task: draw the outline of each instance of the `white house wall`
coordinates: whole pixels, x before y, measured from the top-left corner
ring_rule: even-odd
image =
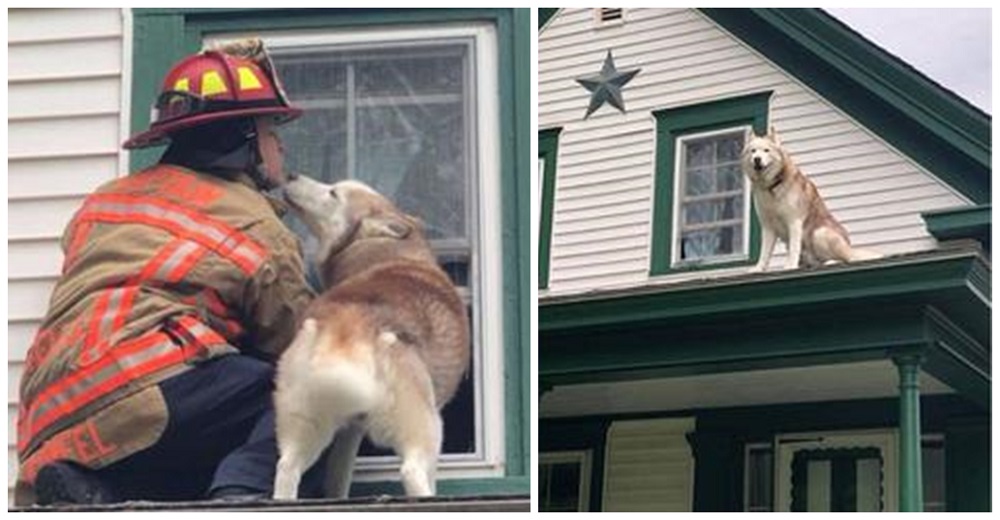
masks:
[[[19,381],[26,352],[43,316],[63,260],[58,238],[85,195],[102,183],[118,176],[126,169],[127,156],[118,152],[125,133],[128,51],[126,12],[120,9],[8,9],[8,389],[8,489],[9,495],[16,477],[16,414]]]
[[[932,249],[937,242],[927,233],[919,212],[968,204],[961,196],[759,54],[727,33],[698,11],[689,9],[625,9],[625,24],[596,27],[592,9],[562,9],[539,35],[539,129],[560,127],[551,249],[549,287],[544,296],[644,285],[649,283],[652,201],[655,172],[655,111],[770,90],[776,92],[771,102],[770,120],[799,164],[819,188],[833,214],[849,229],[853,244],[890,254]],[[610,48],[618,70],[642,69],[623,89],[626,115],[606,105],[583,121],[590,94],[574,80],[598,72]],[[727,274],[700,271],[657,278],[656,283]],[[778,246],[772,265],[783,266],[784,246]]]

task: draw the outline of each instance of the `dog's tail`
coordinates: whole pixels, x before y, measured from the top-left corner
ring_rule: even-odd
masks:
[[[375,406],[382,390],[376,373],[378,369],[373,355],[375,350],[369,342],[357,336],[340,334],[336,332],[325,331],[319,334],[310,354],[313,368],[310,374],[318,394],[322,394],[326,406],[342,417],[356,416],[370,412]],[[333,326],[350,327],[349,323],[341,323]],[[332,343],[339,340],[339,344]]]
[[[870,250],[851,247],[849,254],[849,261],[852,262],[865,261],[879,259],[885,257],[880,253]]]

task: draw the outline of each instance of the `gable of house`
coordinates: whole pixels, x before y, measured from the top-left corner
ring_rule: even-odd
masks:
[[[988,117],[922,83],[917,96],[901,97],[891,111],[865,116],[864,110],[877,95],[890,95],[871,82],[888,57],[864,61],[866,77],[856,70],[837,71],[844,78],[855,78],[849,92],[860,101],[850,103],[829,93],[829,80],[812,70],[832,58],[817,51],[798,55],[799,61],[815,61],[810,70],[792,70],[787,54],[824,36],[846,38],[828,31],[813,39],[787,37],[797,22],[829,27],[829,16],[817,12],[787,13],[778,21],[772,10],[752,11],[758,26],[783,35],[764,42],[748,41],[746,24],[730,10],[626,9],[623,22],[602,24],[591,9],[560,9],[544,26],[539,38],[539,129],[559,129],[557,168],[550,210],[552,214],[548,282],[542,297],[635,287],[746,272],[744,267],[664,272],[653,266],[670,216],[655,211],[663,165],[656,164],[663,144],[657,136],[657,114],[757,94],[768,96],[766,124],[775,126],[798,163],[818,187],[831,211],[849,230],[853,244],[891,255],[929,250],[937,246],[920,213],[970,205],[989,201],[988,130],[983,164],[983,125],[988,129]],[[642,69],[623,90],[626,114],[606,106],[584,120],[590,94],[573,80],[597,72],[610,49],[619,70]],[[778,247],[772,265],[783,263],[784,247]],[[905,79],[920,83],[922,77],[911,70]],[[853,34],[850,44],[871,47]],[[893,117],[893,124],[878,124],[878,117]],[[956,121],[939,121],[950,114]],[[923,152],[931,146],[933,158]]]

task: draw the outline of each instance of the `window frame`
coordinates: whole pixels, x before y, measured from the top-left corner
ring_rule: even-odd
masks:
[[[650,248],[650,262],[649,273],[651,277],[694,271],[754,265],[760,254],[760,226],[751,196],[745,208],[749,216],[749,233],[746,245],[748,253],[744,259],[714,262],[692,262],[675,265],[674,261],[677,239],[679,232],[677,213],[678,204],[676,181],[680,156],[677,140],[681,137],[749,126],[757,134],[764,134],[768,126],[771,90],[747,95],[663,109],[652,112],[656,131],[655,168]],[[749,197],[749,184],[746,189]]]
[[[499,201],[484,194],[499,192],[499,158],[496,140],[498,121],[498,99],[488,93],[497,91],[496,32],[490,24],[470,23],[461,25],[428,25],[417,28],[382,26],[377,25],[353,31],[304,30],[260,31],[253,34],[234,32],[205,33],[205,41],[240,39],[258,35],[275,51],[316,47],[335,50],[382,48],[407,44],[435,44],[447,41],[465,42],[470,48],[469,78],[475,81],[472,91],[473,111],[472,158],[476,165],[476,178],[471,179],[465,194],[478,197],[471,204],[471,221],[466,224],[474,236],[467,237],[470,249],[470,279],[479,295],[479,301],[474,304],[472,330],[478,333],[473,350],[476,451],[472,453],[440,455],[438,472],[442,477],[501,476],[504,444],[490,432],[504,431],[501,349],[494,347],[503,344],[503,331],[496,320],[485,319],[485,309],[502,306],[502,270],[499,265],[500,245]],[[390,480],[397,474],[400,461],[398,455],[358,457],[355,478],[358,482]],[[497,273],[497,276],[483,276],[482,273]]]
[[[590,488],[592,476],[593,458],[592,450],[566,450],[568,451],[539,452],[538,457],[539,475],[541,471],[541,466],[548,464],[578,463],[579,467],[580,480],[578,487],[577,513],[589,511],[590,497]],[[541,512],[543,497],[538,496],[538,507]],[[541,481],[536,488],[541,494]]]
[[[775,457],[774,444],[765,442],[756,442],[744,444],[743,465],[743,512],[774,512],[774,507],[775,492],[773,484],[774,480]],[[766,451],[771,453],[771,465],[770,472],[772,481],[770,503],[768,509],[757,509],[751,510],[750,503],[750,455],[752,451]]]
[[[131,100],[131,129],[133,133],[149,127],[149,110],[165,71],[178,60],[200,49],[203,36],[210,33],[257,33],[261,30],[316,30],[349,31],[381,26],[417,29],[433,24],[453,26],[484,24],[492,27],[496,34],[494,53],[490,56],[497,79],[489,95],[497,100],[493,132],[498,158],[498,185],[494,191],[481,183],[482,212],[490,211],[500,223],[496,232],[495,271],[486,273],[498,289],[498,308],[489,314],[502,332],[502,341],[487,348],[494,351],[498,361],[488,368],[501,374],[498,388],[487,390],[496,394],[498,404],[490,413],[501,419],[498,428],[487,431],[495,454],[488,468],[455,467],[455,471],[439,473],[438,492],[445,495],[503,491],[529,492],[531,379],[529,370],[530,316],[526,311],[530,295],[530,153],[530,36],[533,32],[529,10],[502,8],[410,9],[231,9],[158,8],[154,9],[133,9],[133,31],[131,61],[133,72],[126,98]],[[163,149],[139,150],[129,155],[130,171],[137,171],[155,162]],[[371,493],[398,492],[398,473],[382,481],[361,487]]]
[[[671,247],[671,269],[677,269],[743,262],[750,256],[751,198],[749,181],[741,171],[740,178],[742,185],[743,206],[741,230],[744,246],[742,251],[732,254],[709,257],[703,259],[685,260],[681,258],[683,234],[682,213],[684,208],[685,188],[685,142],[689,141],[733,134],[742,132],[744,136],[744,143],[749,138],[750,126],[738,126],[736,127],[722,127],[702,132],[688,133],[677,136],[675,145],[676,153],[674,172],[674,191],[675,195],[673,219],[676,231],[673,236]]]
[[[548,289],[550,274],[550,260],[553,222],[558,150],[558,141],[562,128],[555,128],[538,131],[538,159],[544,160],[544,171],[538,172],[541,191],[539,195],[540,207],[540,215],[538,227],[538,289]]]

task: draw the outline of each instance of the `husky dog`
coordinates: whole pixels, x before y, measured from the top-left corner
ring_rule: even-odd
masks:
[[[402,459],[401,476],[407,496],[435,495],[435,472],[443,435],[439,410],[452,398],[468,367],[470,356],[468,323],[464,304],[446,274],[440,269],[424,237],[420,221],[399,211],[391,202],[360,182],[345,181],[330,185],[296,176],[285,186],[285,198],[319,240],[318,263],[327,290],[309,305],[295,339],[278,363],[275,398],[279,458],[274,489],[274,499],[295,499],[302,473],[316,461],[327,446],[333,443],[328,461],[327,493],[334,497],[347,496],[358,446],[366,433],[376,444],[393,448]]]
[[[779,237],[789,249],[784,269],[795,269],[803,263],[807,266],[818,266],[830,261],[850,262],[881,258],[880,254],[851,247],[847,231],[833,216],[826,207],[815,186],[798,168],[782,146],[772,126],[766,136],[751,135],[743,151],[741,161],[742,170],[751,181],[753,198],[762,229],[762,247],[760,259],[751,271],[764,271],[768,267],[776,241]]]

